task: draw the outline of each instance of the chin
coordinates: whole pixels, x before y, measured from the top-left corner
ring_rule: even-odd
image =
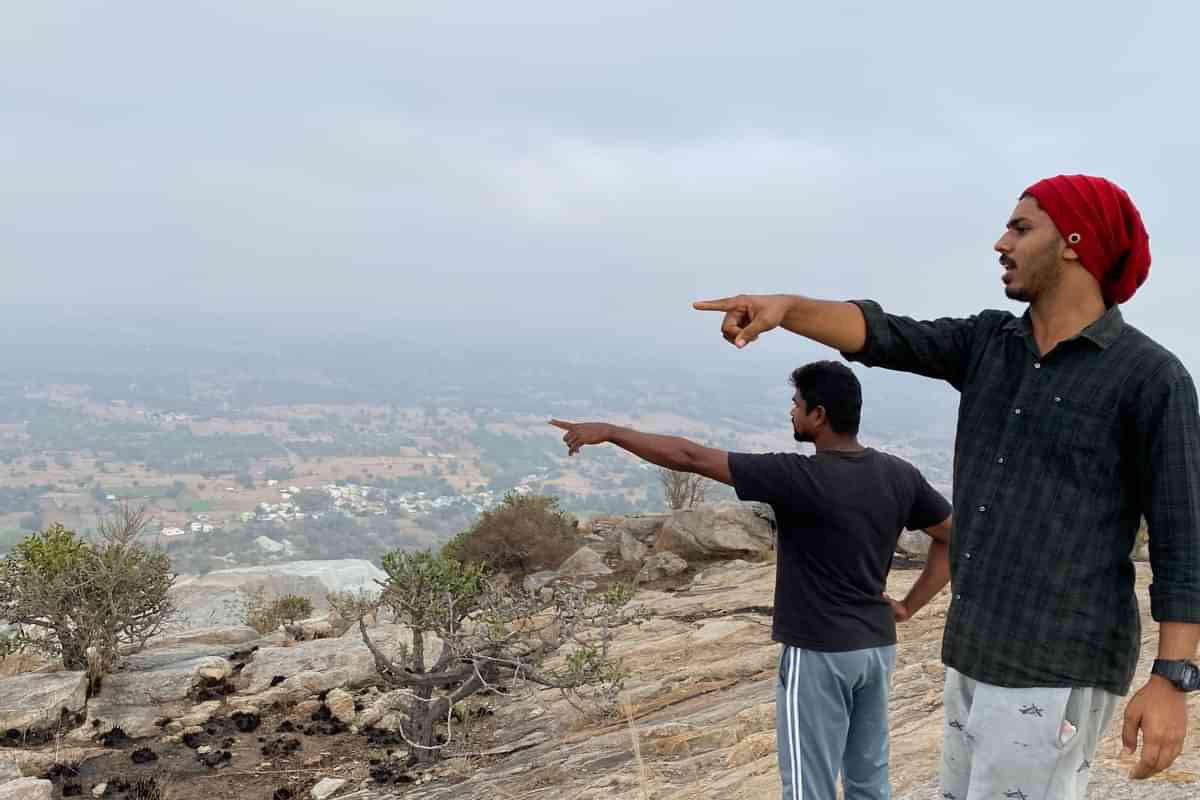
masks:
[[[1025,289],[1018,287],[1006,286],[1004,291],[1006,296],[1008,299],[1022,302],[1030,302],[1031,296]]]

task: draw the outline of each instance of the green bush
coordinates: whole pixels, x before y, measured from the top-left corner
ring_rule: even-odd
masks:
[[[286,595],[272,600],[267,598],[264,590],[260,589],[249,598],[244,611],[244,622],[261,634],[266,634],[274,631],[282,625],[291,625],[312,615],[313,609],[311,601],[298,595]]]
[[[87,670],[94,684],[115,665],[124,647],[139,649],[153,636],[160,632],[174,611],[167,594],[175,578],[167,555],[141,547],[135,540],[146,522],[141,512],[122,508],[118,516],[101,522],[99,540],[86,541],[59,524],[21,540],[0,564],[0,618],[14,625],[21,645],[37,648],[61,658],[66,670]],[[43,636],[27,636],[28,628],[42,628]]]

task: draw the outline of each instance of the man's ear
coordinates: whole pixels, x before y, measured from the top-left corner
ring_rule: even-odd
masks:
[[[825,408],[823,405],[819,405],[811,411],[815,416],[815,423],[819,426],[828,422],[828,416]]]
[[[1073,233],[1059,240],[1063,246],[1061,256],[1064,260],[1076,262],[1080,260],[1079,256],[1073,245],[1078,243],[1081,240],[1080,233]]]

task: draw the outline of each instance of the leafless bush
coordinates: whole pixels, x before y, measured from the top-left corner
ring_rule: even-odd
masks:
[[[536,593],[498,591],[483,566],[463,563],[441,554],[393,552],[383,558],[383,569],[389,574],[377,602],[413,631],[412,644],[398,647],[398,655],[389,658],[371,637],[359,606],[358,623],[362,639],[373,654],[378,672],[386,684],[404,691],[407,698],[403,734],[410,747],[411,762],[435,761],[444,745],[437,742],[436,727],[444,721],[448,730],[454,725],[452,711],[457,704],[478,693],[509,692],[522,686],[559,688],[576,706],[600,713],[611,713],[626,675],[619,662],[610,656],[610,645],[616,626],[641,619],[626,608],[634,588],[621,584],[594,596],[565,581]],[[427,636],[431,634],[443,643],[439,653],[426,653]]]

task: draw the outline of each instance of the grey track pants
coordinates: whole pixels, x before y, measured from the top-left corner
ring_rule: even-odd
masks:
[[[895,665],[895,646],[840,652],[819,652],[784,645],[781,657],[777,687],[777,728],[779,763],[784,800],[835,800],[838,774],[842,775],[845,800],[889,800],[888,696]]]
[[[1121,697],[1098,688],[1005,688],[977,682],[947,667],[944,697],[945,722],[941,778],[942,797],[946,800],[1083,800],[1088,783],[1091,762],[1102,734],[1112,718]]]

